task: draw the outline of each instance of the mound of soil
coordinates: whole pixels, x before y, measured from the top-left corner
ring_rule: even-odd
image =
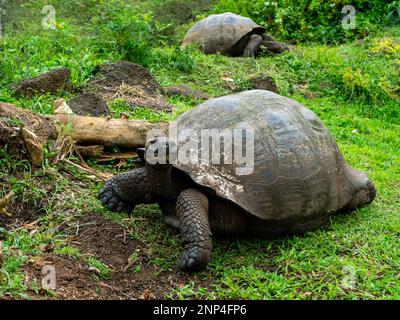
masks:
[[[153,109],[157,111],[169,111],[174,107],[168,103],[163,95],[163,90],[159,83],[154,78],[147,69],[137,64],[124,61],[120,61],[113,64],[101,66],[98,71],[94,79],[90,81],[85,89],[85,92],[95,93],[101,96],[105,101],[109,102],[117,99],[121,99],[127,102],[131,107],[145,107]]]
[[[56,95],[62,91],[72,91],[71,76],[71,71],[67,68],[59,68],[29,79],[26,79],[12,86],[12,89],[17,97],[26,97],[30,98],[34,96],[49,93]]]
[[[84,116],[91,116],[98,117],[111,115],[107,104],[103,98],[100,95],[92,93],[83,93],[70,100],[68,104],[72,111],[76,114]]]

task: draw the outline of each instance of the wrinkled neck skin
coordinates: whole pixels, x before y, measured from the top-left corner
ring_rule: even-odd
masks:
[[[273,37],[265,33],[261,34],[263,40],[262,45],[265,48],[269,51],[274,53],[277,54],[283,53],[285,51],[289,50],[289,47],[284,43],[276,41]]]
[[[345,162],[344,167],[341,176],[341,189],[340,193],[341,197],[341,208],[348,210],[353,210],[364,205],[371,203],[375,199],[376,195],[376,189],[374,185],[371,181],[366,173],[354,169]]]
[[[157,198],[161,198],[168,201],[176,201],[180,193],[184,190],[188,188],[192,184],[190,178],[182,172],[181,172],[176,169],[171,165],[167,164],[163,165],[157,165],[153,166],[146,163],[146,167],[148,180],[151,186],[151,191]]]

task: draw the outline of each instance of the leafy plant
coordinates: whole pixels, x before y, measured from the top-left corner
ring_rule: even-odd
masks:
[[[219,0],[213,11],[217,13],[230,11],[231,12],[251,17],[257,22],[267,27],[268,31],[280,38],[291,42],[318,41],[326,43],[335,43],[364,37],[376,30],[377,26],[382,26],[389,23],[399,23],[396,19],[399,1],[383,0],[372,0],[374,1],[360,0],[352,1],[351,4],[356,9],[356,28],[348,30],[342,27],[342,20],[347,13],[342,13],[343,7],[350,4],[345,0],[326,1],[322,0],[285,0],[275,1],[253,0]],[[388,20],[388,14],[391,16]]]

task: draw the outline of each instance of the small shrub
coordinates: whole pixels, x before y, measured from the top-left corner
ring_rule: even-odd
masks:
[[[342,8],[350,3],[346,0],[325,1],[323,0],[285,0],[275,1],[253,0],[219,0],[213,11],[217,13],[228,11],[250,17],[258,23],[266,26],[269,32],[278,37],[292,42],[317,41],[327,43],[335,43],[364,37],[376,30],[378,26],[382,26],[391,23],[400,23],[396,18],[400,12],[400,2],[391,0],[374,0],[370,1],[362,0],[357,0],[350,2],[356,8],[356,29],[347,30],[342,27],[342,20],[344,16],[342,12]]]
[[[400,43],[391,38],[383,38],[378,41],[376,41],[371,51],[374,54],[382,54],[393,55],[400,54]]]

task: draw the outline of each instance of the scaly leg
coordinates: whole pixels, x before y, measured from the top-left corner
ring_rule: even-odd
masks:
[[[211,258],[212,246],[212,237],[208,215],[208,200],[206,196],[199,191],[194,189],[187,189],[179,195],[176,206],[177,210],[177,215],[180,221],[181,242],[185,251],[181,256],[179,260],[178,266],[181,270],[190,272],[204,270]]]
[[[262,36],[255,34],[253,35],[252,35],[244,51],[243,57],[254,57],[259,49],[263,42]]]
[[[99,197],[104,205],[108,207],[111,211],[124,212],[131,212],[137,204],[148,203],[152,203],[150,193],[151,189],[146,177],[146,167],[138,168],[126,173],[120,174],[107,181],[99,193]]]

